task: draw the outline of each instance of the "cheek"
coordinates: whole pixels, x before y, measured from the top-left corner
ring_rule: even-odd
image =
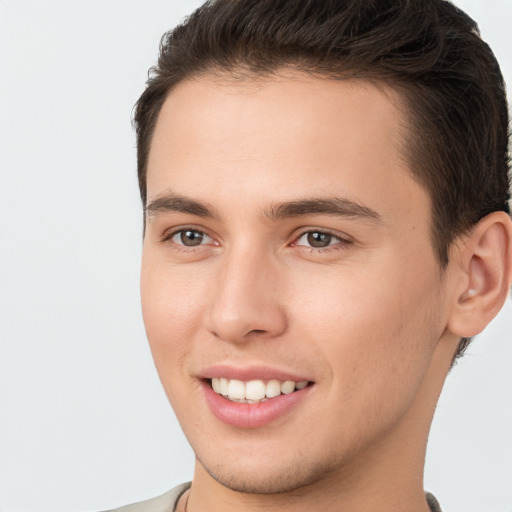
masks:
[[[167,379],[174,372],[168,371],[171,367],[183,369],[186,356],[191,346],[190,342],[202,324],[201,320],[203,307],[200,298],[204,296],[200,280],[192,280],[186,273],[165,265],[156,265],[147,257],[143,257],[141,276],[141,299],[144,322],[149,343],[157,369],[161,377],[165,374]]]
[[[432,283],[436,282],[435,274],[425,270],[421,273],[401,271],[405,266],[382,262],[373,263],[371,271],[355,272],[333,272],[331,277],[316,281],[309,279],[309,294],[299,293],[299,288],[293,295],[298,299],[292,307],[297,324],[297,332],[306,335],[311,343],[332,368],[333,377],[336,381],[335,388],[342,389],[344,398],[351,400],[352,395],[373,397],[378,386],[392,393],[403,387],[417,388],[426,371],[437,342],[442,331],[442,324],[439,312],[439,294]],[[305,282],[297,284],[304,290]],[[313,286],[314,282],[323,284]]]

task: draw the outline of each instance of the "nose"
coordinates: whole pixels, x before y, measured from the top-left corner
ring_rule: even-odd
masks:
[[[222,340],[233,343],[242,343],[256,337],[260,339],[273,338],[283,333],[287,327],[287,319],[284,306],[281,301],[283,288],[279,286],[280,274],[277,263],[263,253],[248,249],[239,251],[233,250],[220,262],[216,281],[211,300],[207,317],[207,327],[210,332]]]

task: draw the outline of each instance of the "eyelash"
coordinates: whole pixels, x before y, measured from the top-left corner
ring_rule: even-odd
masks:
[[[312,228],[308,228],[303,230],[296,236],[290,244],[293,247],[299,247],[304,250],[314,253],[321,253],[333,251],[344,250],[348,246],[353,244],[353,241],[343,237],[339,234],[325,229]],[[207,237],[212,240],[215,239],[204,231],[193,227],[185,226],[171,231],[164,234],[160,241],[162,243],[172,242],[176,250],[186,252],[196,250],[208,244],[200,243],[196,245],[189,246],[175,242],[173,238],[178,235],[188,231],[198,234],[203,237]],[[311,234],[316,234],[328,236],[335,240],[335,243],[322,247],[315,247],[297,243],[304,237]],[[218,246],[218,243],[213,244]]]
[[[173,241],[173,238],[181,233],[190,232],[196,233],[203,237],[207,237],[212,240],[215,240],[209,235],[204,231],[200,229],[188,226],[177,228],[165,233],[159,241],[164,244],[171,242],[175,250],[180,251],[187,252],[197,250],[198,248],[202,248],[205,244],[201,243],[197,245],[188,246],[184,244],[176,243],[178,242]]]
[[[339,233],[325,229],[313,228],[306,228],[297,235],[291,245],[297,247],[299,247],[312,253],[323,253],[333,251],[345,250],[349,246],[353,244],[352,240],[345,238]],[[335,243],[322,247],[314,247],[310,245],[299,245],[298,242],[304,237],[311,234],[327,235],[336,241]]]

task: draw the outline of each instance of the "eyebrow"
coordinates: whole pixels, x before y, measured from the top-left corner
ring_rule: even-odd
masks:
[[[308,198],[274,204],[264,211],[264,216],[271,220],[279,220],[310,215],[323,215],[365,219],[377,222],[382,222],[381,215],[374,210],[354,200],[343,197],[332,197],[328,198]],[[173,193],[170,193],[157,197],[146,206],[145,211],[148,216],[152,216],[161,213],[173,212],[190,214],[195,216],[214,219],[219,219],[220,215],[210,204],[201,202]]]
[[[342,197],[333,197],[329,198],[315,198],[291,201],[275,205],[271,207],[267,214],[270,219],[280,219],[305,216],[308,215],[325,215],[367,219],[378,222],[382,221],[381,216],[374,210],[354,200]]]
[[[195,216],[209,218],[218,218],[220,217],[213,207],[206,203],[199,202],[183,196],[172,193],[157,197],[145,207],[145,215],[152,216],[159,213],[164,213],[173,212],[190,214]]]

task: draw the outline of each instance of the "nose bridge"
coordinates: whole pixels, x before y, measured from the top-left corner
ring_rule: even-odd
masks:
[[[265,248],[255,248],[248,244],[240,243],[228,250],[221,258],[221,268],[218,273],[218,278],[211,302],[209,316],[209,330],[223,340],[233,342],[243,342],[251,334],[270,337],[278,335],[286,329],[286,319],[276,291],[277,265],[272,256]]]

